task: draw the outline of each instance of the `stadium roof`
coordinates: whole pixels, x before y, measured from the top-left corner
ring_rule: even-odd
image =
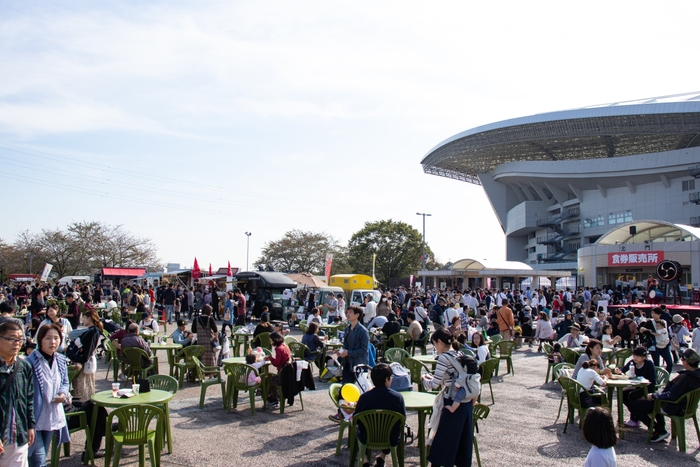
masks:
[[[478,174],[491,172],[500,164],[519,161],[553,161],[608,158],[662,152],[700,146],[700,92],[689,93],[631,101],[619,102],[540,114],[497,122],[467,130],[443,141],[428,152],[422,161],[424,172],[479,184]]]
[[[639,221],[631,221],[617,226],[599,238],[596,244],[601,245],[640,243],[644,241],[657,242],[694,241],[700,239],[700,228],[657,220],[641,220]],[[636,226],[636,232],[634,235],[630,234],[629,226]]]

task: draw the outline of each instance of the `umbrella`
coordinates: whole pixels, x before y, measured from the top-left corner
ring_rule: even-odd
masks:
[[[200,275],[200,269],[196,258],[195,256],[192,272],[192,279],[195,280],[199,279]]]
[[[299,284],[308,287],[312,288],[316,288],[325,287],[326,284],[311,274],[307,272],[305,273],[295,273],[285,274],[285,275]]]

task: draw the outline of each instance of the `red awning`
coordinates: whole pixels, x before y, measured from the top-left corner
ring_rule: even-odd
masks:
[[[38,280],[40,276],[33,274],[9,274],[8,277],[9,280],[21,281]]]
[[[145,268],[102,268],[102,276],[121,277],[138,277],[143,275],[147,272]]]

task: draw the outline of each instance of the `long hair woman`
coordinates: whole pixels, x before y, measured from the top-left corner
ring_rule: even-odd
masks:
[[[74,389],[73,394],[74,398],[84,402],[89,401],[91,397],[95,392],[94,378],[96,367],[96,360],[94,356],[100,337],[102,334],[103,326],[96,312],[92,309],[88,309],[83,314],[83,323],[88,329],[81,334],[79,338],[81,346],[80,354],[71,361],[78,365],[82,370],[73,382]]]

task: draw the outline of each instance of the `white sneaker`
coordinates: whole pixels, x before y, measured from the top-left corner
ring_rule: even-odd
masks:
[[[627,427],[639,427],[639,421],[629,420],[624,423],[624,425]]]

